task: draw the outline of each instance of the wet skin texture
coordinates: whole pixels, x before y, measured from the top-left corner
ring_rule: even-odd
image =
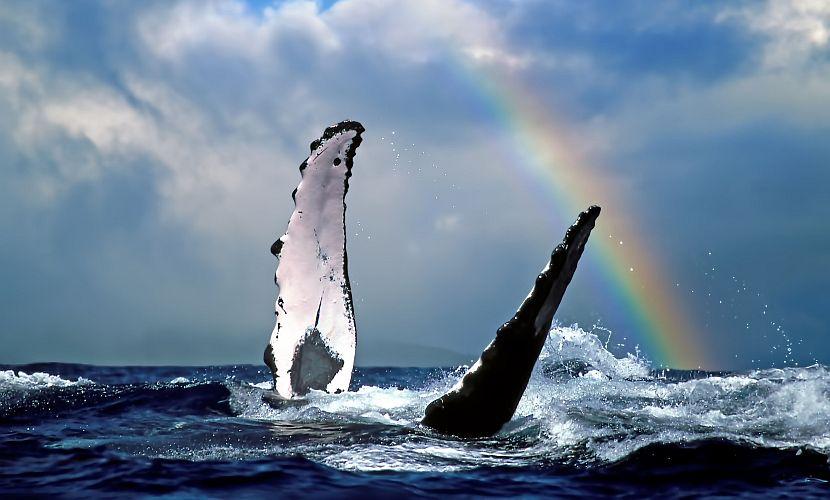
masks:
[[[534,365],[540,354],[550,329],[553,317],[572,278],[591,231],[600,212],[600,207],[592,206],[578,216],[576,221],[567,231],[563,241],[554,249],[548,265],[537,278],[534,287],[513,318],[499,328],[495,338],[483,352],[480,359],[463,377],[460,385],[429,404],[422,423],[442,433],[465,437],[482,437],[494,434],[511,419],[526,388]]]

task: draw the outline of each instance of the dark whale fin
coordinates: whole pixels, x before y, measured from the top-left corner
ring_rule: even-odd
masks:
[[[499,328],[495,338],[483,352],[480,358],[467,372],[454,388],[428,405],[422,423],[442,433],[466,437],[482,437],[494,434],[511,419],[526,388],[533,368],[548,335],[554,315],[571,280],[600,210],[599,206],[592,206],[578,216],[576,221],[567,231],[563,241],[554,250],[548,264],[538,276],[533,288],[513,318]]]

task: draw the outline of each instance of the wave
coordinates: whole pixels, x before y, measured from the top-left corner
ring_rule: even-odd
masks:
[[[195,370],[178,369],[146,374],[135,370],[131,379],[102,372],[73,380],[46,373],[0,372],[0,421],[21,426],[59,420],[67,426],[96,423],[92,433],[60,435],[48,446],[70,448],[103,446],[130,455],[195,462],[263,459],[276,456],[301,456],[313,462],[346,471],[469,471],[484,467],[576,466],[597,469],[643,460],[651,454],[689,454],[707,442],[705,455],[724,443],[764,457],[767,451],[816,458],[830,456],[830,374],[825,366],[758,370],[742,373],[653,370],[646,359],[631,354],[615,357],[597,336],[573,326],[553,328],[515,417],[499,434],[488,439],[466,440],[441,436],[419,425],[426,405],[453,385],[466,369],[359,369],[350,392],[334,395],[313,390],[306,399],[295,404],[273,405],[262,399],[269,391],[268,374],[260,368]],[[155,377],[156,382],[137,382],[141,377]]]
[[[132,418],[151,412],[169,417],[185,415],[232,414],[228,402],[229,391],[225,383],[211,382],[194,384],[170,383],[106,385],[84,380],[66,381],[55,375],[42,374],[38,382],[18,381],[21,377],[16,375],[14,380],[0,387],[0,424],[15,424],[77,418],[101,419],[125,416]]]
[[[830,451],[830,375],[824,366],[758,370],[745,373],[713,373],[652,370],[646,359],[630,354],[615,358],[595,334],[573,327],[554,328],[514,418],[495,438],[470,442],[437,436],[418,425],[426,404],[453,384],[460,374],[453,371],[417,390],[364,386],[344,395],[311,394],[305,406],[275,409],[263,404],[251,390],[241,387],[232,391],[232,407],[240,416],[274,422],[304,422],[310,425],[327,421],[396,426],[409,434],[389,445],[370,442],[364,445],[321,449],[311,443],[307,454],[328,465],[348,470],[457,470],[484,466],[525,465],[553,460],[586,464],[618,463],[641,449],[654,446],[680,445],[709,440],[724,440],[738,445],[781,450],[808,450],[827,455]]]
[[[36,372],[29,374],[23,371],[3,370],[0,373],[0,391],[31,390],[52,387],[67,387],[77,385],[86,385],[93,384],[93,381],[80,377],[75,381],[63,379],[60,376],[42,372]]]

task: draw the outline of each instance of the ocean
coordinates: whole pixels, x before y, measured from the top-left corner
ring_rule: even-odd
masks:
[[[444,497],[463,496],[628,497],[771,496],[826,497],[830,492],[830,371],[824,366],[774,368],[735,373],[651,369],[647,362],[631,354],[615,358],[595,335],[576,328],[554,328],[514,418],[494,438],[467,440],[439,435],[419,425],[425,406],[455,383],[466,368],[356,368],[348,393],[334,395],[315,392],[296,404],[272,406],[262,399],[271,386],[266,366],[243,365],[200,367],[111,367],[55,363],[0,366],[0,493],[5,495],[218,497]]]

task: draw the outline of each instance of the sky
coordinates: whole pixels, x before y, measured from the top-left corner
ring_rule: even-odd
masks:
[[[615,353],[638,352],[658,365],[728,369],[830,363],[828,328],[830,251],[830,3],[818,0],[736,2],[367,0],[269,2],[265,0],[0,2],[0,363],[55,361],[103,364],[257,364],[273,326],[274,268],[269,246],[285,230],[307,145],[328,125],[349,118],[366,126],[347,197],[348,252],[358,328],[358,365],[448,365],[476,357],[522,300],[553,247],[580,210],[595,202],[604,210],[556,320],[597,333]]]

